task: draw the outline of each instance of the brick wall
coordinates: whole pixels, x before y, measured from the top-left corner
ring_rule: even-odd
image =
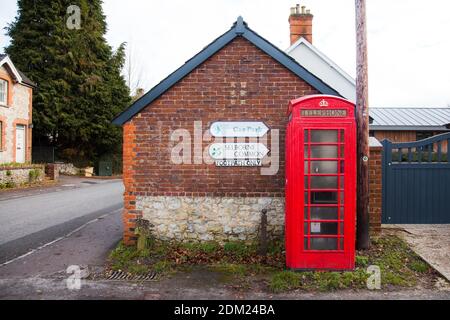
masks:
[[[125,187],[124,196],[124,211],[123,215],[124,235],[124,242],[127,244],[135,243],[136,237],[134,232],[136,219],[142,217],[142,213],[136,211],[136,202],[135,187],[136,181],[134,181],[135,175],[135,167],[137,164],[135,160],[136,154],[136,148],[137,148],[135,136],[135,127],[132,121],[125,124],[123,128],[123,182]]]
[[[369,172],[369,203],[370,225],[370,230],[371,234],[376,234],[380,233],[381,229],[382,200],[382,146],[371,146],[370,149]]]
[[[45,174],[48,178],[52,180],[57,181],[59,180],[59,164],[55,163],[50,163],[45,165]]]
[[[142,215],[142,210],[136,210],[136,197],[170,196],[175,197],[271,197],[275,198],[284,196],[284,138],[287,119],[286,114],[288,102],[292,99],[311,94],[318,94],[316,90],[243,38],[237,38],[213,56],[138,114],[124,126],[124,141],[125,221],[125,242],[132,242],[134,234],[134,221]],[[174,130],[183,128],[194,134],[194,121],[202,121],[202,132],[207,131],[212,123],[219,120],[226,121],[236,121],[251,120],[263,121],[272,129],[278,129],[280,133],[280,170],[275,176],[264,176],[260,174],[260,168],[218,168],[213,164],[189,164],[177,165],[171,163],[170,135]],[[202,150],[206,150],[211,141],[202,143]],[[268,141],[272,141],[269,133]]]

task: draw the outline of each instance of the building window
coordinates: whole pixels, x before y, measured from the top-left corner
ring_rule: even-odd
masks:
[[[3,142],[4,144],[3,137],[3,123],[4,122],[0,121],[0,152],[3,151]]]
[[[8,83],[6,80],[0,79],[0,104],[3,105],[7,105],[8,95]]]
[[[418,141],[429,138],[435,135],[433,134],[435,133],[428,131],[419,131],[417,132],[416,133],[416,141]]]

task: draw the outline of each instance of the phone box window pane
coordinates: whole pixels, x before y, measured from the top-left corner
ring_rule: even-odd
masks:
[[[338,235],[338,223],[333,223],[317,222],[315,223],[310,223],[310,231],[311,235]]]
[[[337,207],[311,207],[311,219],[314,220],[337,220],[338,218],[338,212],[339,208]]]
[[[336,238],[312,238],[310,239],[311,243],[311,250],[338,250],[337,245],[338,239]]]
[[[336,161],[312,161],[311,164],[311,173],[314,174],[337,174],[338,172],[338,162]],[[309,161],[308,164],[304,164],[306,165],[304,166],[309,165]]]
[[[316,189],[337,189],[338,187],[338,177],[336,176],[312,176],[311,179],[311,188]]]
[[[338,141],[338,131],[336,130],[312,130],[311,133],[311,142],[314,143],[337,143]]]
[[[312,192],[311,196],[312,204],[337,204],[337,192]]]
[[[311,158],[338,158],[338,147],[336,146],[311,146]]]

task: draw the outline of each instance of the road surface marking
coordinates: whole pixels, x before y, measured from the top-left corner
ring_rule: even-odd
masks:
[[[47,247],[64,239],[68,238],[77,232],[83,229],[89,225],[100,220],[105,218],[110,215],[112,215],[118,212],[122,211],[122,208],[109,213],[105,214],[94,219],[84,224],[72,231],[67,234],[56,239],[28,252],[22,255],[10,260],[0,264],[0,268],[7,265],[24,258]]]

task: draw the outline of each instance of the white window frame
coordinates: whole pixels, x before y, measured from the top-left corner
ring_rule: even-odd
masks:
[[[7,106],[8,102],[8,92],[9,88],[8,87],[9,83],[8,81],[4,79],[0,79],[0,83],[4,83],[4,90],[5,88],[4,97],[4,101],[0,100],[0,105]]]

